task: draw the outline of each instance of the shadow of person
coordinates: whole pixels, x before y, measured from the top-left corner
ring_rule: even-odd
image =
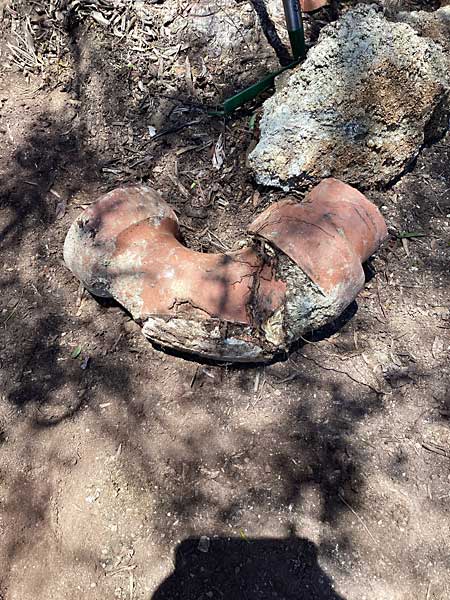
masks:
[[[189,538],[181,542],[176,549],[175,570],[160,586],[152,596],[152,600],[307,600],[346,600],[334,591],[332,581],[319,566],[317,558],[317,549],[314,543],[304,538],[292,536],[284,539],[258,539],[214,537],[210,538]]]

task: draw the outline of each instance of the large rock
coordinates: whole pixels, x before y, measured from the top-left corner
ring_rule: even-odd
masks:
[[[331,175],[363,188],[384,186],[397,177],[415,157],[424,143],[444,133],[448,123],[449,93],[448,62],[440,44],[420,36],[407,24],[387,21],[375,5],[360,5],[345,14],[339,21],[324,28],[317,44],[301,67],[281,77],[274,95],[265,102],[261,126],[261,139],[249,158],[259,183],[289,189],[294,185],[308,185]]]

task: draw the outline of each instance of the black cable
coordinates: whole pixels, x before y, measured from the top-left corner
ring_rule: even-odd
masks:
[[[274,50],[279,61],[282,66],[285,66],[292,62],[292,58],[289,51],[283,43],[280,38],[273,22],[267,11],[265,0],[250,0],[253,7],[258,17],[265,36],[268,42]]]

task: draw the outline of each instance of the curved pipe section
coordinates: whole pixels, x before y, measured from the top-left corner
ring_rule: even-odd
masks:
[[[304,333],[336,318],[355,297],[365,283],[361,264],[376,250],[387,235],[385,223],[377,208],[353,188],[334,179],[329,179],[316,186],[302,204],[290,199],[274,204],[256,218],[249,228],[251,240],[245,248],[224,254],[204,254],[186,248],[182,243],[176,214],[156,191],[143,185],[117,189],[104,196],[80,215],[71,226],[64,244],[65,263],[93,294],[113,298],[123,305],[142,326],[144,335],[159,344],[218,360],[248,362],[266,360],[283,349]]]

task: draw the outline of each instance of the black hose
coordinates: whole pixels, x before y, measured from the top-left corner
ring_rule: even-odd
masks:
[[[274,50],[279,61],[282,66],[286,66],[293,61],[289,51],[281,40],[274,24],[268,13],[265,0],[250,0],[253,7],[258,17],[265,36],[268,42]]]

